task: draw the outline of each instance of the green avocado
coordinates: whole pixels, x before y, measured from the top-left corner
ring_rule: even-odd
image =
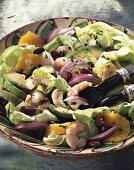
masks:
[[[54,114],[58,117],[68,118],[73,119],[73,115],[74,111],[72,110],[61,107],[57,107],[52,104],[51,103],[48,107],[48,108],[50,111],[50,112]]]
[[[22,89],[28,90],[28,87],[27,89],[26,84],[25,75],[24,75],[17,73],[8,73],[10,74],[5,74],[5,76],[4,76],[7,81],[8,81],[19,88]]]
[[[4,90],[1,90],[0,93],[0,97],[1,97],[8,101],[9,102],[10,102],[16,106],[17,105],[21,102],[22,102],[22,99],[18,98],[13,94]]]
[[[84,46],[79,48],[75,51],[70,52],[70,53],[65,56],[66,57],[70,59],[75,59],[80,58],[78,59],[82,58],[80,59],[86,58],[87,63],[88,61],[92,61],[93,63],[97,61],[97,60],[100,56],[104,50],[100,48],[95,47],[88,45],[86,46]]]
[[[13,94],[19,98],[25,99],[27,95],[27,94],[18,88],[8,81],[3,78],[0,78],[0,85],[5,88],[5,89]]]

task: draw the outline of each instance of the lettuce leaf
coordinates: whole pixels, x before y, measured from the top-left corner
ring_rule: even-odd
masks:
[[[129,39],[127,35],[124,33],[116,29],[105,23],[101,22],[97,22],[97,23],[87,25],[87,26],[83,28],[77,27],[75,27],[75,30],[78,38],[82,44],[89,44],[95,46],[98,44],[102,46],[103,48],[112,47],[119,41],[127,40]]]
[[[64,80],[61,76],[57,75],[59,76],[53,80],[47,87],[41,86],[43,85],[38,85],[37,90],[43,92],[44,94],[48,94],[53,88],[57,88],[64,92],[66,92],[67,88],[69,87],[68,84],[65,79]]]
[[[106,31],[101,34],[103,35],[98,35],[97,42],[98,40],[99,45],[102,45],[100,46],[104,48],[104,49],[108,47],[113,47],[114,46],[114,42],[109,33],[109,32]]]
[[[60,35],[58,36],[51,41],[47,44],[44,46],[44,49],[49,52],[53,50],[54,50],[60,46],[66,46],[70,47],[73,52],[74,49],[76,44],[77,38],[73,37],[69,35]]]
[[[54,68],[52,66],[46,65],[44,66],[43,66],[39,68],[34,70],[33,73],[34,74],[40,74],[38,73],[39,71],[42,72],[42,74],[45,73],[54,73]]]
[[[34,70],[32,76],[39,77],[43,79],[44,79],[45,83],[45,84],[50,85],[55,78],[51,73],[54,73],[54,70],[52,66],[44,66],[39,68],[38,68]]]
[[[44,109],[43,113],[42,113],[35,115],[36,122],[37,121],[51,121],[52,120],[53,121],[57,120],[57,117],[48,110],[46,109]]]
[[[56,135],[52,134],[54,135],[49,135],[48,137],[44,137],[43,140],[44,143],[50,146],[58,146],[63,144],[61,143],[63,143],[65,139],[65,135]]]
[[[54,82],[52,82],[52,83],[47,86],[47,87],[42,85],[38,85],[36,89],[38,91],[43,92],[41,93],[48,94],[51,90],[52,92],[52,90],[54,87]]]
[[[120,114],[126,116],[130,117],[134,122],[134,101],[130,102],[132,103],[126,102],[121,103],[123,104],[118,105],[115,111]]]
[[[93,70],[97,75],[98,77],[102,78],[103,70],[106,66],[107,62],[108,64],[109,62],[110,61],[104,58],[100,57],[95,64]]]
[[[16,125],[18,125],[24,122],[31,121],[35,121],[35,116],[29,116],[23,113],[18,111],[15,111],[11,114],[10,114],[9,118],[12,123]]]
[[[65,79],[64,80],[61,76],[57,75],[59,76],[54,80],[54,87],[58,88],[59,89],[64,92],[66,92],[67,88],[69,87],[68,84]]]
[[[69,35],[67,36],[63,35],[61,35],[59,36],[60,40],[64,46],[66,46],[70,47],[73,52],[75,50],[74,47],[77,40],[76,38]]]
[[[10,115],[10,114],[14,112],[15,108],[15,106],[10,102],[8,103],[7,103],[5,107],[6,111],[6,114],[9,119]]]
[[[125,41],[123,39],[121,43],[119,43],[115,44],[115,48],[119,50],[107,52],[103,52],[101,55],[101,57],[105,57],[107,60],[107,58],[112,61],[115,60],[113,61],[118,61],[122,66],[122,63],[124,67],[129,64],[132,63],[134,63],[134,40],[129,40]]]
[[[32,53],[35,48],[35,46],[27,45],[29,46],[20,46],[16,45],[18,46],[13,46],[9,47],[1,54],[0,59],[0,76],[3,76],[4,73],[8,73],[14,69],[17,63],[19,58],[23,55],[27,53]]]
[[[50,111],[45,109],[43,112],[44,113],[42,113],[32,116],[27,115],[19,111],[16,111],[16,110],[12,113],[9,115],[9,118],[12,123],[16,125],[18,125],[24,122],[31,121],[52,121],[50,120],[54,121],[57,120],[57,117],[50,112]]]

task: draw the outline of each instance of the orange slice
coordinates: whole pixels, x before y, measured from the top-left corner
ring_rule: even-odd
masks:
[[[28,68],[26,67],[32,66],[37,67],[37,66],[42,64],[42,57],[40,55],[34,54],[29,54],[31,53],[23,55],[20,59],[19,59],[17,64],[15,68],[16,71],[20,70],[24,70]]]
[[[111,135],[107,138],[106,137],[105,142],[110,142],[115,143],[120,142],[126,139],[127,135],[128,136],[130,132],[130,124],[129,122],[125,117],[113,112],[104,112],[100,114],[104,117],[105,125],[106,127],[110,127],[117,126],[117,130]]]
[[[42,47],[43,44],[41,38],[39,36],[32,32],[28,31],[26,34],[21,37],[18,43],[20,45],[27,44],[34,45],[38,47]]]

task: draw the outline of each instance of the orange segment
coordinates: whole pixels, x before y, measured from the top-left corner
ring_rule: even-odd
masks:
[[[127,135],[128,136],[130,132],[130,124],[129,122],[125,117],[113,112],[104,112],[100,114],[104,117],[105,125],[106,127],[110,127],[117,126],[117,130],[111,135],[107,138],[106,138],[105,142],[111,142],[115,143],[120,142],[126,139]]]
[[[76,122],[65,122],[67,123],[57,124],[50,124],[47,131],[45,136],[52,135],[53,134],[58,135],[62,135],[66,133],[66,129],[71,125]]]
[[[18,43],[19,45],[26,44],[34,45],[38,47],[42,47],[43,43],[42,45],[42,41],[40,37],[34,33],[29,31],[27,33],[21,37]]]
[[[37,67],[37,66],[42,64],[42,57],[40,55],[34,54],[29,54],[31,53],[23,55],[20,59],[19,59],[17,64],[15,68],[16,71],[20,70],[24,70],[30,65]]]

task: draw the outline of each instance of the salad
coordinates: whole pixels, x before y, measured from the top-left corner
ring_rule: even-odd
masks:
[[[126,34],[118,30],[103,22],[97,22],[93,24],[88,24],[87,22],[83,22],[73,27],[65,28],[58,28],[53,31],[44,39],[34,33],[29,31],[19,39],[18,45],[11,46],[4,50],[0,57],[0,116],[9,121],[12,125],[13,129],[39,140],[43,141],[44,145],[55,146],[66,146],[74,149],[93,148],[101,147],[106,143],[118,143],[130,138],[134,131],[134,101],[127,98],[120,97],[118,101],[114,98],[108,103],[101,105],[101,103],[106,97],[123,89],[124,87],[123,83],[111,89],[104,88],[103,93],[100,93],[96,99],[94,90],[89,96],[89,91],[94,87],[98,87],[108,79],[110,85],[114,79],[110,79],[118,75],[117,69],[118,70],[134,63],[134,40],[130,39]],[[95,103],[95,105],[91,105],[91,103]]]

